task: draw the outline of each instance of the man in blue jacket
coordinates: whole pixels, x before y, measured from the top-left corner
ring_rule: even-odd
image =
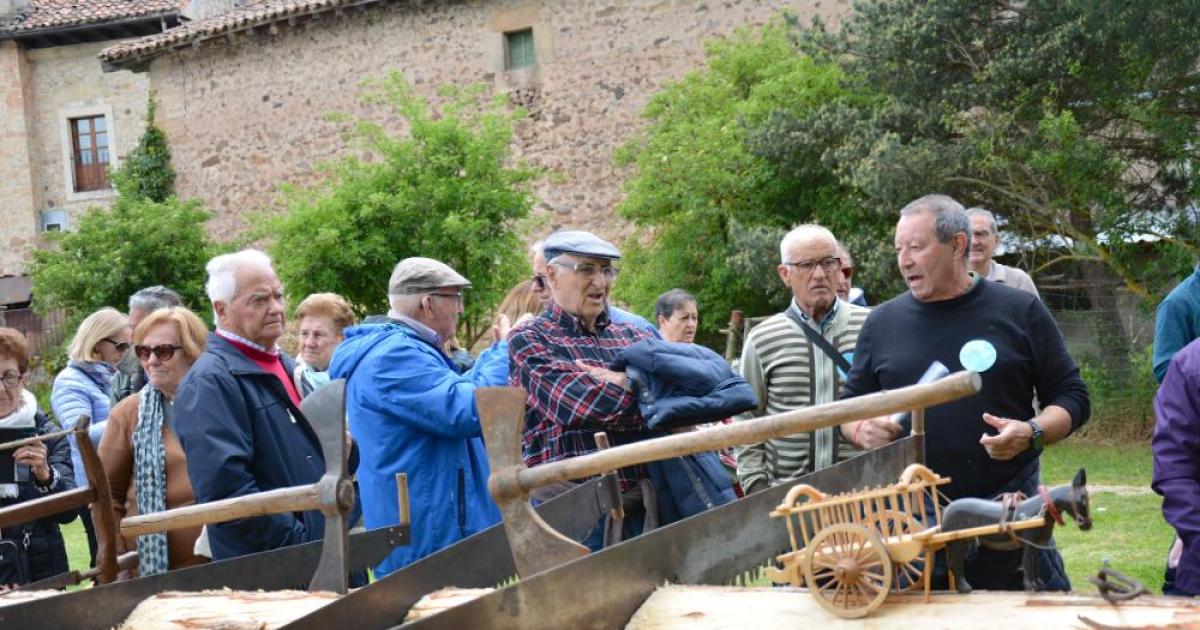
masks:
[[[300,397],[291,378],[296,362],[276,348],[276,341],[284,332],[283,290],[266,254],[254,249],[215,257],[208,264],[206,289],[214,310],[217,328],[208,338],[205,350],[180,383],[174,405],[177,431],[187,459],[187,468],[198,504],[269,490],[318,482],[325,469],[318,436],[299,409]],[[212,557],[217,560],[323,539],[324,519],[318,510],[241,519],[207,527]]]
[[[508,369],[507,345],[508,323],[504,317],[494,330],[495,343],[481,354],[470,371],[461,375],[444,352],[444,341],[454,334],[463,306],[463,290],[471,283],[446,264],[427,258],[408,258],[395,265],[389,284],[390,309],[387,323],[363,325],[346,330],[346,339],[335,351],[330,367],[332,378],[347,378],[347,410],[351,432],[361,448],[361,465],[358,471],[366,527],[370,529],[398,523],[396,473],[407,473],[414,543],[394,550],[374,571],[379,578],[500,521],[500,515],[487,490],[488,467],[474,395],[475,387],[506,385]]]

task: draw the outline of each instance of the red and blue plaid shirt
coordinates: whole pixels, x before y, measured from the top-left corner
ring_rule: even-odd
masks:
[[[624,348],[652,335],[631,325],[611,323],[605,312],[599,315],[593,332],[586,331],[577,318],[552,303],[541,315],[514,330],[509,337],[510,367],[509,385],[523,388],[526,393],[526,411],[523,444],[524,461],[529,466],[556,461],[597,451],[593,433],[604,430],[615,446],[665,434],[647,429],[635,397],[630,391],[592,376],[574,362],[581,359],[588,365],[607,367]],[[641,467],[619,470],[622,489],[629,488],[645,475]]]

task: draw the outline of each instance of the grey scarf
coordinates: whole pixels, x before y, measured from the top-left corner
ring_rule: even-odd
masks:
[[[134,480],[139,513],[146,514],[163,511],[166,507],[165,450],[163,435],[164,409],[165,400],[162,392],[148,383],[139,393],[139,404],[138,421],[132,436],[134,473]],[[147,576],[166,572],[168,567],[167,535],[163,533],[140,535],[137,541],[140,575]]]

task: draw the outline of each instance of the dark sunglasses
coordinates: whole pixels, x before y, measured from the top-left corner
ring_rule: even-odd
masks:
[[[177,350],[182,350],[181,346],[165,344],[151,347],[140,345],[133,346],[136,355],[139,359],[144,361],[148,360],[152,352],[161,362],[169,361],[174,355]]]
[[[130,342],[121,342],[115,341],[109,338],[104,338],[103,340],[113,345],[115,349],[119,352],[123,353],[127,351],[130,346]]]
[[[539,292],[545,290],[546,286],[546,277],[542,274],[537,274],[532,277],[531,281],[533,290]]]

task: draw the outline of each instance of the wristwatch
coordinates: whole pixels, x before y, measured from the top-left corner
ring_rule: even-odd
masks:
[[[1039,423],[1034,419],[1032,419],[1027,422],[1031,429],[1030,446],[1033,450],[1041,451],[1044,446],[1044,432]]]

